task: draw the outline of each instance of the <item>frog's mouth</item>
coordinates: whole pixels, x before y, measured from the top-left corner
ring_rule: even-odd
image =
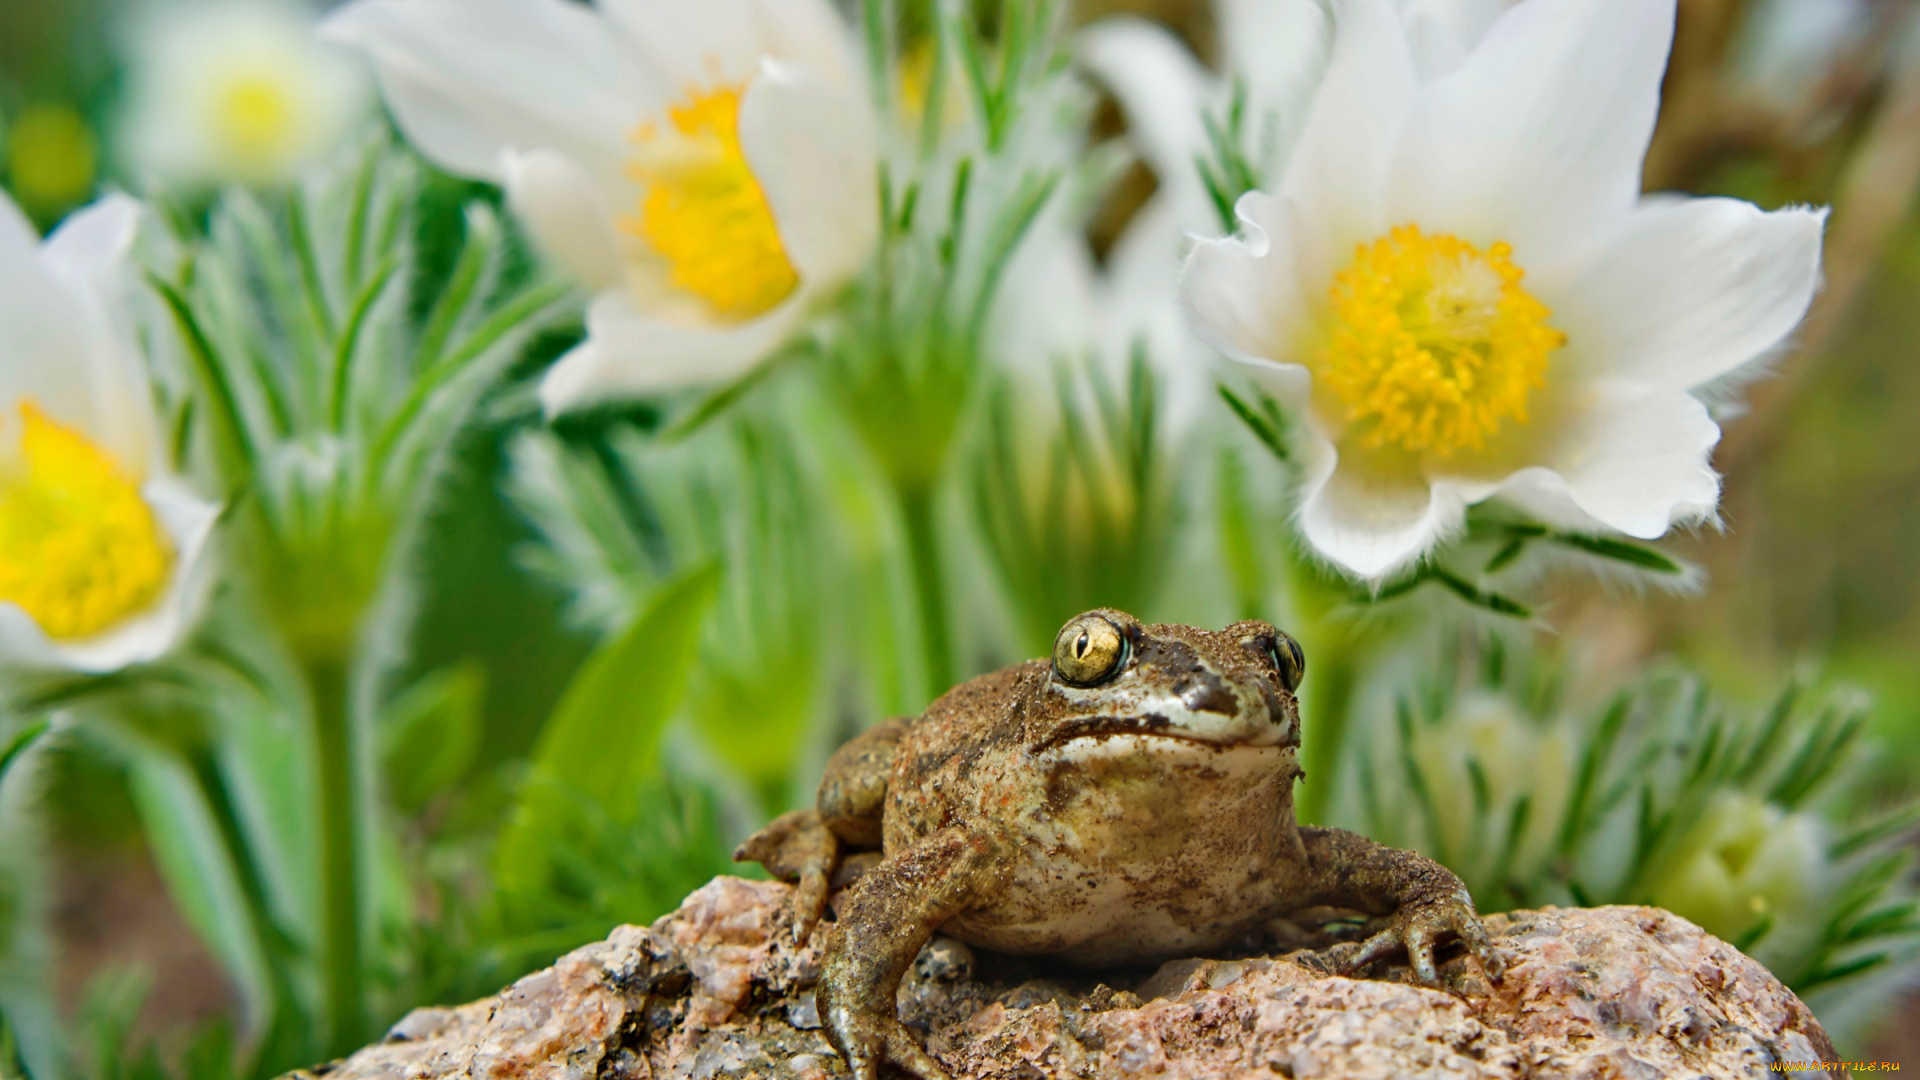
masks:
[[[1280,740],[1265,742],[1257,737],[1211,737],[1178,725],[1165,715],[1153,713],[1137,716],[1090,716],[1069,721],[1030,748],[1031,753],[1040,754],[1070,742],[1082,740],[1102,740],[1119,737],[1148,737],[1197,745],[1217,750],[1244,749],[1280,749],[1290,744]],[[1278,729],[1268,729],[1277,735]]]

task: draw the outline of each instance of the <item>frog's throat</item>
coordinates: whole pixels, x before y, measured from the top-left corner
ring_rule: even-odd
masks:
[[[1178,727],[1167,717],[1158,713],[1138,716],[1090,716],[1069,721],[1029,748],[1029,752],[1037,755],[1071,742],[1082,740],[1101,740],[1125,736],[1144,736],[1197,745],[1219,750],[1242,749],[1280,749],[1297,744],[1297,737],[1266,742],[1256,738],[1209,738]],[[1279,731],[1280,725],[1274,725],[1272,730]]]

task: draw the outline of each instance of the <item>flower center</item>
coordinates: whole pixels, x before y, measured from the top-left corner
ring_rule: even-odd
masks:
[[[790,295],[799,279],[787,255],[766,196],[745,160],[738,133],[740,87],[723,87],[668,109],[673,132],[665,132],[650,122],[633,135],[639,149],[628,174],[645,188],[637,217],[622,221],[623,228],[647,241],[671,265],[671,283],[701,298],[718,317],[740,322],[762,314]]]
[[[1520,286],[1524,272],[1512,263],[1510,246],[1497,242],[1484,251],[1450,234],[1427,234],[1407,224],[1358,249],[1352,265],[1337,274],[1330,291],[1334,326],[1315,371],[1316,378],[1344,406],[1347,421],[1360,427],[1361,445],[1449,455],[1464,450],[1480,450],[1506,420],[1527,424],[1529,393],[1544,386],[1550,354],[1567,342],[1564,334],[1546,324],[1551,310]]]
[[[15,460],[0,464],[0,601],[19,605],[51,639],[87,638],[152,605],[164,592],[174,557],[171,545],[133,479],[110,456],[79,433],[48,418],[28,402],[20,407],[24,423]]]
[[[283,153],[293,133],[294,104],[284,82],[270,73],[257,71],[235,75],[219,88],[215,109],[215,128],[223,145],[238,159],[253,164],[269,161]]]

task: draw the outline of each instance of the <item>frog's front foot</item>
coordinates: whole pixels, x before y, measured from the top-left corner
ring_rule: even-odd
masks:
[[[822,1018],[829,1039],[850,1067],[854,1080],[878,1080],[883,1065],[891,1064],[922,1080],[950,1080],[949,1074],[920,1044],[895,1016],[864,1011],[855,1006],[831,1000],[833,994],[824,982],[816,992],[822,999]]]
[[[1435,941],[1449,932],[1457,935],[1475,954],[1489,978],[1497,983],[1504,977],[1505,958],[1494,948],[1465,888],[1460,888],[1403,904],[1392,918],[1392,925],[1368,938],[1356,953],[1338,966],[1338,974],[1349,975],[1386,956],[1405,950],[1416,979],[1425,986],[1440,986],[1434,958]]]
[[[838,861],[839,847],[837,840],[818,812],[811,810],[797,810],[783,815],[742,843],[733,855],[734,861],[758,861],[774,876],[795,885],[792,902],[794,940],[804,942],[822,917],[828,896],[831,876]]]

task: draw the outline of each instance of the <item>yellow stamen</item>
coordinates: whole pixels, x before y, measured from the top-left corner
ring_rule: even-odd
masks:
[[[637,218],[624,220],[621,227],[643,239],[671,265],[671,283],[702,299],[715,315],[730,321],[743,321],[762,314],[787,297],[798,283],[765,195],[744,157],[737,130],[741,87],[723,87],[708,93],[693,93],[686,104],[668,109],[674,134],[663,133],[655,124],[642,125],[633,138],[640,150],[628,174],[645,188]]]
[[[1480,451],[1506,420],[1527,424],[1529,393],[1545,386],[1549,355],[1566,343],[1566,335],[1546,324],[1552,311],[1520,286],[1524,272],[1511,261],[1511,246],[1498,242],[1483,250],[1450,234],[1427,234],[1408,224],[1358,249],[1353,264],[1337,275],[1330,291],[1334,326],[1315,368],[1316,379],[1344,406],[1347,421],[1358,426],[1361,444],[1448,456],[1463,450]]]
[[[152,606],[164,592],[175,556],[168,538],[138,490],[138,481],[83,435],[54,421],[30,403],[21,406],[24,423],[16,461],[0,469],[0,601],[19,605],[51,639],[80,639],[92,636]]]
[[[296,134],[296,106],[283,79],[269,71],[235,72],[217,90],[214,106],[214,128],[221,144],[234,159],[248,167],[259,167],[272,163],[286,154]]]

